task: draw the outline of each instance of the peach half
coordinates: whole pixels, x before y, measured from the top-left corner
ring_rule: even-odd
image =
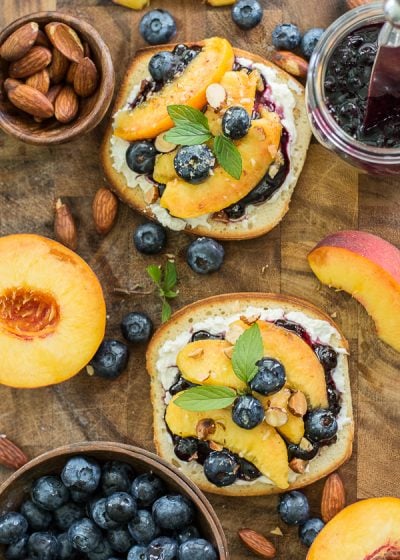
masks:
[[[315,539],[307,555],[307,560],[371,560],[400,560],[400,499],[392,497],[382,497],[380,498],[372,498],[360,501],[345,508],[326,525]]]
[[[337,232],[326,237],[308,254],[308,261],[313,272],[323,284],[348,292],[363,305],[374,321],[379,338],[398,351],[400,351],[400,251],[393,245],[381,238],[366,232],[348,230]]]
[[[95,274],[82,258],[72,251],[55,241],[34,234],[16,234],[0,238],[0,354],[1,358],[0,383],[17,388],[34,388],[62,382],[78,373],[92,358],[104,336],[106,316],[105,302],[100,284]]]

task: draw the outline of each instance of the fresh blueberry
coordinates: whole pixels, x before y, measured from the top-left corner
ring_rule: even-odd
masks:
[[[54,512],[54,519],[57,526],[60,530],[65,531],[69,528],[72,523],[84,517],[84,510],[83,506],[72,502],[65,504],[56,510]]]
[[[211,171],[215,165],[215,156],[209,147],[205,144],[198,144],[200,145],[188,146],[184,146],[179,148],[174,158],[174,167],[177,174],[180,177],[185,181],[192,184],[197,184],[206,180],[209,176]]]
[[[28,535],[25,535],[18,540],[14,543],[9,545],[6,550],[5,555],[6,560],[24,560],[28,555],[27,542],[28,544]]]
[[[196,539],[189,540],[184,543],[180,545],[178,552],[178,560],[217,560],[218,558],[216,551],[212,544],[206,540],[201,538],[194,538]]]
[[[105,463],[102,470],[101,483],[101,489],[107,497],[115,492],[126,492],[130,490],[131,484],[134,477],[134,470],[129,464],[118,461],[110,461]]]
[[[224,209],[224,211],[227,215],[230,221],[238,220],[242,218],[245,214],[246,210],[246,205],[241,201],[236,203],[235,203]]]
[[[173,17],[168,11],[160,9],[155,10],[151,10],[143,16],[140,22],[140,32],[143,37],[149,44],[153,45],[157,44],[168,43],[172,37],[176,32],[176,25]]]
[[[331,346],[322,344],[315,344],[313,347],[315,353],[323,366],[325,371],[327,372],[333,369],[337,366],[337,354]]]
[[[137,511],[136,517],[128,523],[128,529],[131,535],[138,544],[142,545],[146,545],[150,542],[159,534],[159,530],[155,523],[151,514],[149,511],[143,509]]]
[[[59,547],[59,543],[56,536],[50,533],[46,532],[35,532],[29,537],[28,542],[28,555],[31,560],[54,560],[58,559]]]
[[[256,363],[258,370],[256,374],[249,384],[251,389],[263,395],[269,395],[277,392],[285,385],[286,379],[286,375],[284,366],[279,361],[272,358],[264,357]]]
[[[88,560],[108,560],[113,554],[112,548],[107,540],[102,539],[97,547],[93,550],[87,554]]]
[[[100,377],[111,379],[117,378],[124,370],[127,364],[129,356],[129,351],[126,344],[117,340],[109,339],[104,339],[93,358],[92,359],[89,364],[94,370],[94,374]]]
[[[305,57],[310,58],[314,50],[317,43],[324,32],[324,29],[318,28],[313,28],[306,32],[303,37],[301,41],[301,49]]]
[[[58,560],[74,560],[77,556],[77,551],[73,549],[71,542],[69,540],[67,533],[62,533],[57,536],[58,543],[59,547],[58,554]]]
[[[150,318],[147,314],[140,312],[131,312],[124,316],[121,322],[121,332],[126,340],[133,343],[145,343],[149,341],[153,331],[153,324]]]
[[[302,525],[309,517],[310,512],[307,497],[302,493],[298,491],[292,491],[282,495],[279,502],[278,511],[282,521],[289,525]]]
[[[232,408],[232,418],[235,423],[242,428],[249,430],[257,426],[263,421],[265,413],[261,402],[256,398],[250,395],[243,395],[236,398]]]
[[[55,476],[45,476],[36,480],[33,484],[31,491],[31,497],[33,502],[40,507],[49,511],[54,511],[69,501],[69,493],[67,488],[59,477]]]
[[[288,50],[290,51],[295,49],[299,46],[301,39],[301,34],[299,29],[296,25],[292,24],[286,24],[277,25],[272,33],[272,42],[274,47],[279,50],[280,49]]]
[[[227,109],[223,116],[222,121],[222,130],[225,135],[230,138],[234,140],[240,139],[245,136],[248,132],[250,127],[251,121],[249,116],[247,112],[243,107],[237,106],[232,106]]]
[[[310,547],[314,541],[316,537],[323,528],[325,524],[324,524],[322,520],[318,518],[311,518],[305,522],[299,529],[299,536],[301,541],[305,546]]]
[[[126,152],[126,162],[129,168],[136,173],[141,174],[150,174],[154,171],[155,160],[157,152],[153,142],[144,140],[132,142]]]
[[[84,518],[72,524],[68,531],[68,537],[74,548],[80,552],[87,553],[96,549],[99,545],[102,539],[102,534],[100,529],[88,518]]]
[[[182,44],[177,44],[174,48],[172,52],[175,56],[177,58],[182,61],[183,65],[186,66],[197,56],[201,49],[195,49],[191,48],[186,45]]]
[[[248,30],[253,28],[260,23],[263,14],[263,10],[260,4],[257,0],[237,0],[232,8],[232,18],[235,23],[242,29]]]
[[[90,500],[92,496],[90,492],[86,492],[78,489],[73,488],[69,488],[71,500],[75,503],[79,504],[83,504]]]
[[[90,503],[89,508],[90,516],[93,520],[100,528],[105,529],[112,529],[116,528],[120,524],[112,519],[111,519],[106,510],[106,506],[107,498],[100,498]]]
[[[314,442],[308,442],[306,439],[306,445],[302,447],[300,443],[297,445],[293,443],[288,443],[288,453],[291,460],[294,457],[307,461],[313,459],[317,454],[319,450],[319,444]]]
[[[95,491],[99,485],[101,474],[101,469],[99,464],[92,458],[81,456],[74,456],[68,460],[63,469],[61,474],[61,478],[66,487],[76,490],[80,490],[84,492],[91,493]]]
[[[151,57],[148,67],[153,80],[164,83],[172,79],[173,79],[176,68],[175,65],[175,57],[171,52],[167,51],[161,51]]]
[[[191,387],[195,386],[196,385],[188,381],[181,376],[178,376],[178,377],[171,387],[168,390],[171,395],[174,395],[178,393]]]
[[[162,496],[166,489],[163,481],[151,472],[138,475],[132,484],[131,491],[132,496],[137,500],[139,507],[151,507],[155,500]]]
[[[175,445],[174,448],[175,455],[180,459],[184,461],[189,461],[194,457],[197,452],[198,446],[198,439],[191,437],[187,437],[185,438],[180,438]]]
[[[200,534],[196,526],[192,525],[189,525],[178,532],[176,536],[177,541],[179,545],[180,545],[189,540],[195,539],[200,537]]]
[[[147,550],[148,560],[172,560],[176,559],[176,555],[178,550],[178,543],[173,538],[161,536],[152,541],[149,545]]]
[[[119,523],[125,523],[132,519],[135,515],[137,510],[137,506],[136,501],[131,495],[125,492],[118,492],[109,496],[106,500],[105,507],[106,511],[111,519]]]
[[[208,274],[219,270],[223,262],[225,253],[222,245],[216,241],[210,238],[201,237],[191,243],[188,248],[186,257],[189,265],[193,271],[199,274]]]
[[[248,481],[254,480],[261,476],[261,472],[256,468],[254,464],[244,459],[239,457],[238,460],[239,463],[238,478]]]
[[[199,440],[198,443],[197,456],[198,454],[197,462],[202,465],[204,465],[205,460],[208,458],[212,451],[208,442],[206,441]]]
[[[157,525],[164,529],[179,530],[192,522],[194,518],[194,508],[192,503],[188,499],[181,495],[166,495],[158,499],[152,506],[152,514]]]
[[[305,433],[307,438],[313,442],[327,441],[333,438],[337,433],[338,427],[336,419],[333,413],[327,409],[314,409],[307,414],[305,418]]]
[[[165,229],[159,224],[151,222],[147,222],[138,226],[134,233],[134,245],[139,252],[150,255],[160,253],[164,248],[166,244],[167,238]]]
[[[147,547],[139,545],[134,545],[129,551],[127,558],[127,560],[148,560],[147,551]]]
[[[48,529],[52,520],[52,515],[50,512],[43,509],[38,506],[30,500],[27,500],[21,505],[20,512],[27,520],[31,529],[35,531],[42,531]]]
[[[120,553],[124,553],[128,551],[133,545],[134,541],[128,530],[124,527],[120,527],[115,529],[109,530],[107,533],[107,538],[113,551]]]
[[[204,462],[204,474],[210,482],[219,487],[227,486],[232,484],[236,481],[239,465],[235,457],[226,451],[215,451],[210,453]]]

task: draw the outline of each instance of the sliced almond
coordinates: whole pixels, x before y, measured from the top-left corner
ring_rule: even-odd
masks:
[[[176,148],[176,144],[171,143],[165,140],[164,137],[165,131],[157,136],[155,140],[154,145],[157,151],[163,153],[168,153],[172,151]]]
[[[275,527],[272,531],[271,529],[270,533],[277,536],[283,536],[283,533],[279,526]]]
[[[23,57],[31,48],[34,44],[37,38],[39,30],[39,25],[35,22],[30,22],[15,30],[4,42],[0,48],[0,56],[5,60],[11,62],[15,61]]]
[[[230,325],[228,329],[226,334],[225,339],[233,345],[235,344],[239,337],[243,334],[244,330],[240,325],[235,324],[231,325]]]
[[[157,187],[153,186],[145,192],[143,196],[145,201],[147,205],[153,204],[155,202],[159,199],[159,191]]]
[[[212,220],[223,223],[229,223],[230,220],[228,214],[223,210],[222,210],[212,214]]]
[[[204,418],[197,423],[196,430],[196,434],[198,438],[198,439],[203,440],[207,439],[208,436],[214,434],[216,430],[216,425],[214,420],[210,418]]]
[[[234,349],[234,346],[229,346],[231,347],[224,348],[224,354],[230,359],[232,358]]]
[[[96,90],[98,82],[98,74],[96,66],[90,58],[85,57],[78,63],[74,75],[74,79],[73,84],[75,91],[79,96],[84,97],[89,97]]]
[[[287,409],[288,405],[288,402],[291,395],[291,390],[286,387],[285,387],[281,389],[281,390],[274,394],[269,397],[268,398],[268,404],[270,407],[277,408]]]
[[[29,114],[40,119],[46,119],[52,117],[54,113],[54,107],[45,95],[36,89],[28,85],[19,83],[15,80],[6,79],[5,86],[8,97],[12,104]]]
[[[308,464],[308,463],[309,462],[299,458],[294,458],[289,462],[289,466],[292,471],[296,473],[303,474],[305,471]]]
[[[299,445],[299,447],[303,450],[307,451],[311,451],[313,448],[313,446],[310,441],[303,437],[300,442]]]
[[[198,348],[188,354],[188,357],[193,358],[197,358],[203,355],[204,353],[204,349],[202,348]]]
[[[52,60],[50,65],[48,69],[51,80],[54,84],[60,83],[65,76],[69,68],[70,62],[57,48],[53,48],[52,55]]]
[[[211,107],[215,109],[219,109],[223,104],[226,98],[227,94],[226,90],[222,85],[217,83],[213,83],[208,86],[206,90],[206,96],[207,102]]]
[[[260,315],[244,316],[243,314],[241,317],[240,315],[240,320],[246,324],[250,326],[258,321],[260,317]]]
[[[73,88],[67,85],[63,87],[57,96],[55,102],[55,109],[54,113],[57,120],[64,124],[71,122],[76,116],[78,111],[79,105],[77,96]]]
[[[255,70],[253,70],[253,72],[257,77],[256,87],[257,91],[262,92],[265,90],[265,86],[264,81],[261,75],[257,69]]]
[[[81,41],[74,29],[64,23],[56,22],[51,22],[45,26],[45,31],[51,43],[67,58],[75,62],[79,62],[84,56],[84,49]]]
[[[217,443],[211,440],[209,443],[210,448],[214,451],[222,451],[223,449],[223,445]]]
[[[274,407],[271,407],[266,410],[265,415],[265,420],[267,424],[274,427],[278,427],[282,426],[286,424],[288,420],[288,414],[286,409]]]
[[[11,78],[19,79],[28,77],[40,71],[49,65],[51,61],[52,55],[50,50],[44,47],[38,46],[33,46],[25,56],[11,64],[8,71]]]
[[[26,84],[36,89],[42,93],[47,94],[50,84],[50,79],[49,74],[47,69],[44,69],[31,76],[26,80]]]
[[[288,408],[290,412],[294,415],[299,417],[303,417],[306,413],[308,407],[306,398],[304,394],[300,391],[295,391],[290,397],[288,403]]]

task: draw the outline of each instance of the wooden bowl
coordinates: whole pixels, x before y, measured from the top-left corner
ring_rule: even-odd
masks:
[[[226,539],[220,522],[210,503],[196,485],[177,469],[154,454],[140,448],[122,444],[109,442],[86,442],[67,445],[43,454],[29,462],[13,474],[0,488],[0,515],[10,511],[18,510],[21,504],[29,495],[30,488],[34,480],[44,475],[53,474],[59,474],[67,460],[74,455],[83,454],[94,458],[100,461],[119,460],[131,464],[137,473],[152,471],[165,481],[167,485],[172,491],[181,493],[190,499],[197,508],[197,523],[201,529],[203,536],[214,544],[221,560],[229,560],[229,554]]]
[[[91,56],[100,75],[99,84],[95,93],[81,108],[76,118],[71,123],[65,124],[60,123],[54,118],[48,119],[40,123],[35,122],[32,116],[25,114],[10,103],[3,90],[0,94],[0,127],[6,132],[27,143],[43,145],[64,143],[93,129],[103,118],[110,104],[113,95],[115,79],[113,65],[109,49],[99,34],[91,25],[79,18],[59,12],[41,12],[23,16],[6,27],[0,34],[0,46],[7,37],[17,29],[26,23],[34,21],[43,27],[47,23],[54,21],[65,23],[75,29],[82,40],[87,42],[91,51]],[[1,59],[0,64],[0,84],[7,76],[8,63]]]

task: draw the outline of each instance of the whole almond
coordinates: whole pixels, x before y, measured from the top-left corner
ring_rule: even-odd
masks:
[[[35,43],[35,45],[43,46],[47,48],[51,48],[51,45],[46,35],[43,31],[39,29],[37,37]]]
[[[19,83],[14,80],[6,79],[5,86],[9,99],[13,105],[33,116],[42,119],[46,119],[52,117],[54,113],[54,107],[47,97],[42,93],[36,89],[28,85]]]
[[[28,52],[35,42],[40,28],[36,22],[29,22],[15,31],[5,40],[0,49],[0,56],[4,59],[11,62],[20,59]]]
[[[60,122],[65,124],[70,122],[76,117],[79,107],[78,99],[76,94],[74,90],[70,85],[65,85],[61,90],[57,96],[55,101],[55,105],[54,112],[56,119]]]
[[[62,84],[58,84],[51,87],[50,88],[46,95],[47,99],[54,105],[57,97],[63,87]]]
[[[344,486],[340,477],[336,472],[327,478],[324,486],[321,504],[321,515],[324,522],[328,522],[344,508],[346,503]]]
[[[69,83],[73,84],[76,70],[78,63],[72,62],[70,62],[66,76],[66,81]]]
[[[296,77],[306,78],[308,69],[308,62],[301,57],[291,52],[287,51],[275,51],[272,55],[272,62],[290,74]]]
[[[49,65],[52,57],[50,49],[40,46],[33,46],[25,56],[11,64],[9,68],[9,76],[12,78],[26,78],[40,71]]]
[[[70,64],[70,61],[55,47],[52,52],[52,60],[50,65],[48,69],[51,80],[54,84],[60,83],[66,74]]]
[[[77,230],[73,216],[68,206],[59,199],[57,199],[55,207],[55,213],[54,230],[56,239],[66,246],[73,250],[75,250],[77,246]]]
[[[288,463],[290,468],[293,472],[301,474],[304,473],[306,468],[308,464],[308,461],[295,457]]]
[[[115,222],[118,210],[118,199],[108,188],[100,188],[95,195],[92,206],[93,218],[97,232],[104,235],[108,233],[112,228]]]
[[[238,535],[247,548],[255,554],[263,558],[271,559],[276,556],[276,550],[273,544],[261,534],[255,531],[250,529],[245,528],[238,531]]]
[[[56,22],[51,22],[45,26],[45,31],[50,41],[67,59],[78,62],[83,58],[84,54],[83,44],[74,29],[64,23]]]
[[[78,63],[74,75],[74,81],[73,83],[75,91],[79,96],[83,97],[87,97],[91,95],[96,89],[98,81],[98,74],[96,66],[90,58],[85,57]]]
[[[50,84],[50,79],[48,70],[46,68],[31,76],[26,80],[26,84],[36,89],[42,93],[46,94],[48,92]]]
[[[0,435],[0,465],[4,466],[8,468],[17,470],[28,462],[28,459],[24,452],[12,442],[4,435]]]

